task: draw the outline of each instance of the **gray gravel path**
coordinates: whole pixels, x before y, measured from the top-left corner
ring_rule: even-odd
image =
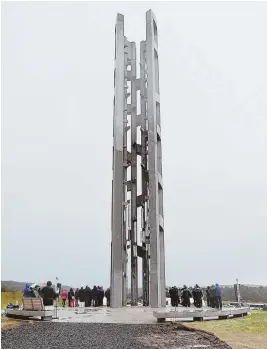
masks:
[[[2,341],[1,349],[84,349],[88,348],[97,349],[144,349],[148,348],[175,349],[205,348],[210,349],[229,349],[230,347],[226,344],[221,342],[216,338],[210,335],[199,332],[192,332],[181,330],[177,331],[170,325],[144,325],[112,324],[88,323],[52,323],[35,322],[35,323],[26,325],[10,330],[6,330],[1,333]]]

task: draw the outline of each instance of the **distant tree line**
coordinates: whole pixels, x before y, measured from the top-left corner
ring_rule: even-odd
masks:
[[[15,292],[17,291],[13,289],[6,286],[1,286],[1,292]]]
[[[258,303],[256,302],[263,303],[267,303],[267,287],[265,286],[254,287],[252,286],[240,285],[240,294],[243,300],[247,302],[253,302]],[[223,300],[228,301],[236,301],[234,287],[231,287],[227,286],[223,288]]]

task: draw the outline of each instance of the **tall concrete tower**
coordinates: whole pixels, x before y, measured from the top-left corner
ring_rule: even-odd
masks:
[[[134,307],[138,302],[138,285],[139,273],[138,266],[142,266],[140,273],[142,273],[143,305],[162,308],[166,305],[165,284],[165,258],[164,235],[163,196],[160,103],[158,50],[158,32],[156,18],[151,10],[146,13],[146,40],[140,42],[140,78],[136,77],[136,44],[127,40],[124,34],[124,16],[118,13],[115,30],[114,108],[113,137],[113,170],[112,193],[112,231],[111,254],[111,307],[125,307],[128,290],[128,272],[130,269],[131,303]],[[138,263],[139,257],[142,263]]]

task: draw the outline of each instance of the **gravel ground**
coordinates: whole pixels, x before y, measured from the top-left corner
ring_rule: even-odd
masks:
[[[209,349],[228,349],[231,347],[211,335],[200,332],[194,332],[176,329],[171,325],[138,325],[118,324],[84,323],[51,323],[35,322],[32,324],[24,325],[15,329],[6,330],[1,332],[2,342],[1,349],[51,349],[55,348],[60,349],[85,349],[89,348],[96,349],[145,349],[149,348],[172,349],[206,348]]]

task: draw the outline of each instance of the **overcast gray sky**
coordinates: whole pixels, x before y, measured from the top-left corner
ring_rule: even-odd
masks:
[[[267,284],[267,193],[266,42],[266,3],[259,2],[241,3],[146,2],[70,3],[45,2],[4,3],[2,15],[2,280],[41,281],[58,277],[65,284],[79,286],[87,283],[109,286],[110,267],[113,87],[114,51],[114,28],[117,11],[125,15],[125,35],[138,43],[145,38],[145,12],[151,8],[157,17],[159,36],[159,50],[163,160],[164,200],[167,284],[217,283],[232,284],[238,276],[243,283]]]

